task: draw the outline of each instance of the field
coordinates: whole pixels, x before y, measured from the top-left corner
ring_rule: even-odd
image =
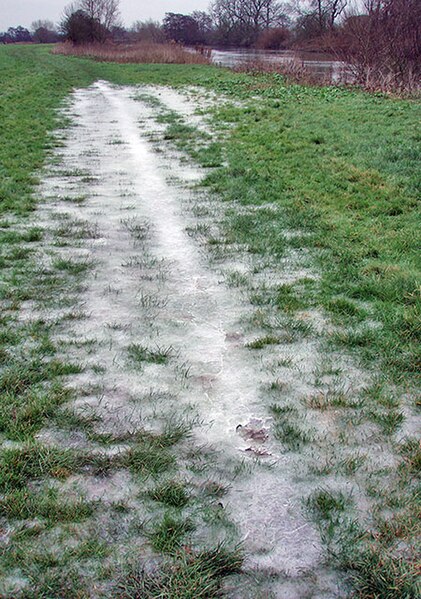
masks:
[[[341,88],[287,85],[280,75],[235,73],[205,65],[152,65],[114,64],[51,54],[48,48],[0,47],[0,260],[1,264],[0,371],[0,596],[9,597],[289,597],[419,597],[419,432],[420,308],[419,215],[421,140],[421,103]]]

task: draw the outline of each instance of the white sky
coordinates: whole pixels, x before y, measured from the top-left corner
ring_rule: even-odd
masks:
[[[0,0],[0,31],[5,31],[8,27],[20,25],[29,28],[32,21],[40,19],[47,19],[57,23],[60,19],[63,9],[71,0]],[[121,15],[125,24],[129,27],[135,20],[145,20],[150,19],[161,20],[166,12],[176,12],[188,14],[195,10],[207,10],[211,0],[120,0]]]

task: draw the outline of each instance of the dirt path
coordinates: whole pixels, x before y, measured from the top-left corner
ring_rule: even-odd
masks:
[[[260,352],[250,351],[246,344],[256,338],[258,328],[249,325],[253,312],[246,295],[226,282],[233,273],[251,275],[250,258],[240,251],[224,260],[213,261],[190,232],[217,225],[219,208],[202,192],[192,189],[203,173],[183,163],[170,147],[156,142],[164,127],[155,121],[163,109],[174,111],[196,126],[207,127],[194,112],[202,100],[169,90],[154,88],[136,90],[100,83],[74,93],[67,111],[73,121],[61,151],[61,165],[54,167],[43,187],[47,198],[37,217],[53,233],[45,260],[62,259],[90,267],[85,279],[68,303],[48,312],[49,319],[57,321],[55,336],[64,356],[84,364],[83,372],[68,379],[78,397],[73,407],[78,414],[95,420],[95,434],[113,436],[116,441],[101,449],[82,431],[51,429],[39,436],[44,442],[112,454],[128,451],[124,438],[140,429],[157,430],[192,422],[193,437],[188,441],[210,456],[203,470],[192,468],[184,446],[180,450],[182,469],[193,486],[212,480],[229,490],[217,504],[224,510],[224,525],[207,522],[192,535],[198,543],[229,538],[244,542],[246,575],[227,583],[227,594],[234,597],[326,598],[343,596],[337,579],[325,566],[318,532],[303,515],[302,499],[312,489],[306,466],[319,458],[310,449],[286,454],[273,435],[274,422],[267,407],[274,402],[273,393],[280,393],[296,419],[321,435],[332,429],[332,422],[323,416],[317,423],[301,418],[293,402],[314,390],[314,373],[322,358],[314,341],[298,338]],[[104,478],[77,474],[66,485],[105,504],[125,500],[137,512],[144,510],[138,501],[139,487],[127,472],[117,471]],[[303,275],[303,257],[290,257],[276,272],[265,270],[265,278],[282,277],[286,280]],[[334,374],[324,377],[328,385]],[[123,534],[118,543],[127,543]]]

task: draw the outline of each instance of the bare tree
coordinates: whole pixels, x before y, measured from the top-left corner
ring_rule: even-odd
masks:
[[[39,29],[42,28],[52,31],[55,31],[55,27],[53,22],[49,20],[45,20],[39,19],[40,20],[36,20],[31,23],[31,31],[34,32]]]
[[[119,26],[119,0],[78,0],[65,7],[61,23],[60,28],[65,37],[75,43],[94,42],[103,42],[109,37],[111,29]]]
[[[283,7],[281,3],[275,0],[223,0],[219,3],[225,6],[225,10],[231,11],[232,16],[237,19],[258,29],[259,28],[263,29],[280,25],[280,21],[284,18]]]
[[[365,15],[349,14],[344,24],[343,33],[347,40],[347,44],[344,51],[344,58],[352,67],[357,80],[369,87],[379,87],[383,89],[411,89],[419,85],[421,74],[421,2],[417,0],[364,0]]]
[[[207,12],[203,11],[194,11],[190,14],[195,20],[198,24],[201,35],[205,38],[209,37],[213,30],[213,26],[212,17]]]
[[[104,27],[109,30],[114,26],[118,26],[120,15],[119,8],[120,0],[80,0],[77,4],[78,9],[83,10],[90,18],[99,22]]]
[[[302,19],[312,20],[316,22],[320,33],[323,33],[328,30],[332,30],[342,14],[343,14],[348,4],[348,0],[295,0],[294,7],[295,13]],[[366,0],[369,1],[377,1],[375,0]]]
[[[211,11],[213,19],[217,27],[221,30],[225,30],[228,35],[233,32],[236,32],[246,40],[251,43],[256,40],[259,33],[263,30],[283,24],[284,18],[284,13],[281,3],[275,0],[215,0],[211,5]]]
[[[165,40],[165,34],[162,27],[160,23],[152,20],[140,21],[139,20],[134,22],[131,28],[130,34],[131,38],[137,41],[144,41],[158,43],[163,43]]]
[[[59,35],[53,22],[48,20],[37,20],[32,22],[31,29],[34,41],[38,43],[54,43],[59,41]]]

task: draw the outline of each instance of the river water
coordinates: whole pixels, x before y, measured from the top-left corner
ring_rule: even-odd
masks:
[[[292,60],[298,61],[312,73],[321,79],[331,79],[336,82],[344,70],[344,63],[327,54],[312,52],[296,51],[286,50],[278,51],[251,49],[237,48],[230,48],[228,49],[213,49],[211,56],[214,63],[222,66],[231,68],[249,62],[259,61],[275,65],[285,63]]]

